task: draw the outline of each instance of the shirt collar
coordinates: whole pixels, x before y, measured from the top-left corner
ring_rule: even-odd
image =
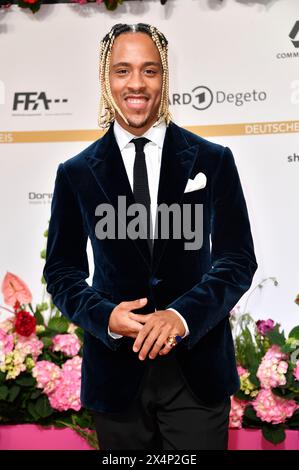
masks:
[[[141,137],[145,137],[155,144],[161,149],[162,149],[166,132],[166,124],[164,120],[162,122],[155,126],[154,125],[144,133]],[[115,120],[114,123],[114,134],[118,145],[121,151],[129,144],[131,140],[137,137],[126,130]]]

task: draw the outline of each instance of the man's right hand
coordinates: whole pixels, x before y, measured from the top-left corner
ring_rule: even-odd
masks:
[[[111,313],[109,320],[109,328],[112,333],[116,333],[125,336],[136,338],[138,334],[138,332],[142,329],[144,325],[140,322],[129,317],[129,313],[135,313],[130,310],[135,310],[144,306],[147,302],[147,298],[143,298],[132,301],[126,301],[122,302],[115,307]]]

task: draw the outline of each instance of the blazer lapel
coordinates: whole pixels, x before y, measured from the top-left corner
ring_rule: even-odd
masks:
[[[126,214],[120,214],[118,211],[118,196],[125,196],[126,208],[130,205],[135,203],[134,197],[120,151],[113,132],[113,125],[111,125],[108,131],[99,141],[97,151],[86,156],[87,163],[95,178],[98,184],[104,193],[107,199],[115,209],[117,215],[127,227]],[[147,240],[138,238],[137,240],[131,240],[135,246],[143,260],[147,265],[150,270],[151,266],[151,256],[148,245]]]
[[[160,175],[157,201],[158,206],[164,202],[168,206],[174,203],[180,203],[182,199],[187,182],[191,174],[198,152],[198,145],[190,145],[182,129],[173,123],[170,123],[167,129],[163,146]],[[157,270],[160,260],[169,240],[158,238],[154,240],[153,257],[153,273]]]

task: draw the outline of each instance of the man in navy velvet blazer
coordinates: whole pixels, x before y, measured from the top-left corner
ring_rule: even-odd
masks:
[[[208,141],[174,124],[168,111],[168,82],[167,41],[164,35],[154,27],[145,24],[121,25],[114,26],[101,43],[100,75],[102,90],[102,109],[99,122],[109,128],[106,134],[74,157],[58,165],[52,204],[44,276],[54,303],[67,318],[84,329],[81,400],[83,405],[94,413],[100,449],[225,449],[227,444],[230,397],[239,387],[229,316],[231,310],[250,286],[257,267],[246,205],[237,169],[230,149]],[[148,176],[146,181],[153,206],[202,207],[201,245],[195,249],[186,248],[189,240],[184,231],[181,237],[155,238],[152,253],[147,239],[117,236],[101,238],[96,230],[100,205],[107,204],[115,210],[123,224],[124,215],[118,205],[120,195],[125,197],[127,206],[134,205],[137,174],[133,168],[138,155],[145,157]],[[95,269],[91,286],[86,281],[89,275],[86,246],[88,238],[92,245]],[[137,152],[137,145],[131,138],[136,138],[145,147]]]

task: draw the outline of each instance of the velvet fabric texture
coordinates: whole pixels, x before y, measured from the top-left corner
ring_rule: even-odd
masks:
[[[123,301],[147,297],[149,303],[135,313],[149,313],[155,310],[174,308],[186,319],[190,332],[173,350],[189,389],[200,399],[208,403],[216,403],[235,393],[240,387],[228,314],[250,286],[257,266],[247,209],[237,169],[230,149],[208,141],[170,122],[167,130],[163,147],[157,204],[203,204],[203,243],[200,249],[186,251],[184,234],[180,239],[155,239],[152,259],[146,239],[98,239],[94,229],[100,218],[94,212],[100,203],[112,204],[117,210],[119,195],[126,196],[127,206],[135,202],[119,149],[114,136],[112,125],[106,134],[81,152],[58,166],[52,203],[44,275],[54,303],[69,320],[84,329],[81,399],[84,407],[97,411],[117,412],[125,409],[138,394],[140,385],[151,359],[140,360],[132,348],[134,340],[128,337],[114,339],[108,335],[109,316],[116,305]],[[208,179],[205,188],[183,193],[188,180],[193,178],[202,171]],[[91,241],[95,267],[91,286],[86,282],[89,272],[86,248],[88,237]]]

